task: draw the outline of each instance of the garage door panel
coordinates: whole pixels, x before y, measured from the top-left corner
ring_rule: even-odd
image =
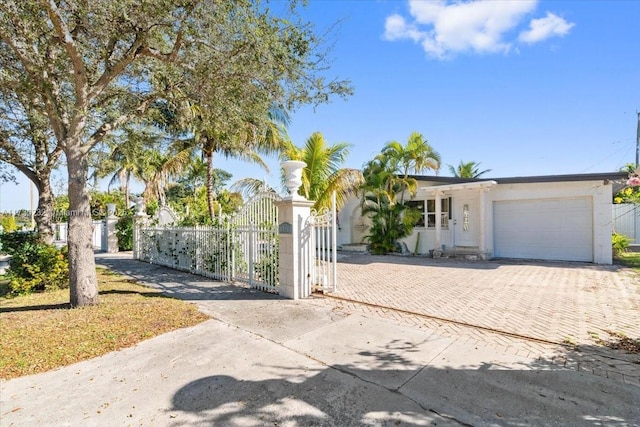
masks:
[[[494,202],[494,255],[498,257],[582,261],[593,261],[593,253],[592,204],[590,198],[575,198],[571,199],[537,199]]]

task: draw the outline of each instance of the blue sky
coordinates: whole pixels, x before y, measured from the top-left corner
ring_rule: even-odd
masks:
[[[289,134],[296,145],[302,145],[313,132],[321,131],[329,143],[346,142],[353,145],[345,167],[359,168],[379,152],[385,143],[394,139],[404,143],[412,131],[421,132],[442,158],[443,166],[440,175],[449,176],[447,164],[456,165],[461,161],[480,161],[482,169],[493,169],[486,177],[499,177],[606,172],[614,171],[635,160],[637,115],[640,105],[640,1],[495,1],[345,1],[311,0],[304,14],[321,32],[340,20],[340,25],[330,41],[334,43],[330,75],[351,79],[356,93],[346,101],[337,98],[316,108],[303,108],[293,114]],[[278,160],[270,158],[271,176],[253,165],[218,158],[215,166],[232,172],[234,180],[249,176],[264,179],[278,186]],[[29,191],[25,179],[21,185],[3,184],[0,190],[0,211],[29,207]]]

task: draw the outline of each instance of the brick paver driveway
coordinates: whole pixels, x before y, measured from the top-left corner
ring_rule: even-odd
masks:
[[[501,261],[486,261],[478,262],[391,256],[378,256],[341,253],[338,265],[338,290],[334,296],[436,317],[559,343],[594,344],[594,333],[603,338],[610,338],[606,331],[621,332],[632,338],[640,339],[640,275],[628,269],[579,263],[544,263]]]

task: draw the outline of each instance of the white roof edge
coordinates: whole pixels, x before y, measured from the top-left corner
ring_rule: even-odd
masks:
[[[493,180],[486,181],[481,181],[462,183],[451,184],[439,185],[424,187],[420,187],[420,190],[427,192],[436,192],[456,190],[471,189],[475,189],[488,188],[494,185],[497,185],[497,182]]]

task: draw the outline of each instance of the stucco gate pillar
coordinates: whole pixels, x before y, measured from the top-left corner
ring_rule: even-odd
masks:
[[[277,203],[279,228],[279,269],[280,295],[292,299],[304,298],[309,296],[305,282],[304,272],[306,271],[303,264],[305,260],[302,249],[304,228],[314,203],[297,194],[298,189],[302,183],[301,178],[302,170],[306,164],[299,161],[285,161],[281,166],[285,170],[286,178],[285,184],[289,191],[289,195]]]
[[[116,208],[116,204],[107,204],[107,216],[104,222],[103,234],[102,239],[102,251],[109,253],[116,253],[119,251],[117,234],[116,233],[116,225],[118,221],[118,218],[115,214]]]
[[[133,259],[139,259],[140,253],[140,228],[144,227],[148,220],[148,216],[145,211],[144,203],[142,197],[136,201],[136,209],[134,214],[133,223]]]

